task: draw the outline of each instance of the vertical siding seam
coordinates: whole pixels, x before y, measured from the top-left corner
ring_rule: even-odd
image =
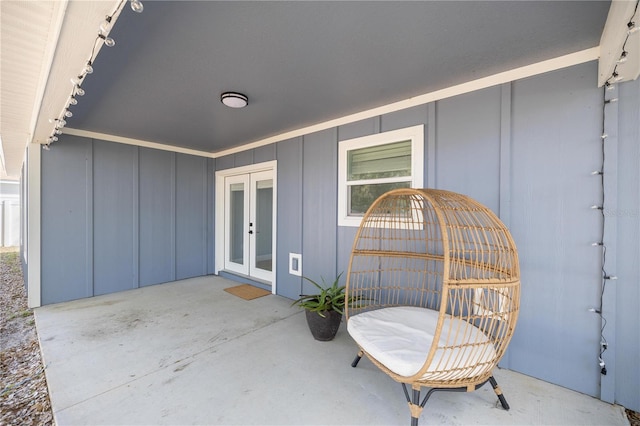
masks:
[[[609,135],[606,139],[600,138],[602,145],[602,195],[602,214],[603,226],[602,241],[606,250],[606,259],[603,255],[603,272],[615,277],[617,266],[617,227],[618,199],[617,195],[618,187],[617,183],[618,157],[618,102],[604,104],[604,98],[616,98],[619,89],[616,88],[613,94],[607,95],[607,91],[603,88],[603,105],[603,132]],[[610,403],[615,403],[616,373],[616,309],[617,281],[602,279],[603,287],[602,316],[606,318],[606,327],[602,332],[608,344],[608,349],[602,356],[606,363],[608,374],[600,376],[600,399]],[[606,214],[611,211],[615,214]]]
[[[508,228],[510,224],[511,190],[511,116],[512,97],[511,83],[506,83],[501,86],[500,115],[500,135],[499,146],[500,144],[499,161],[500,166],[499,173],[499,217]]]
[[[499,147],[499,163],[498,216],[508,228],[510,227],[511,209],[511,150],[512,140],[511,136],[512,116],[512,96],[511,83],[503,83],[500,88],[500,124]],[[504,367],[509,368],[511,364],[511,352],[508,347],[499,365]]]
[[[202,158],[201,160],[202,164],[201,170],[202,176],[202,198],[201,196],[202,204],[202,223],[201,221],[202,229],[201,235],[202,251],[202,276],[207,275],[208,271],[208,217],[207,213],[208,209],[208,184],[207,186],[208,178],[208,167],[206,159]]]
[[[170,156],[172,157],[170,175],[171,173],[171,214],[170,224],[171,230],[170,240],[171,248],[171,270],[170,272],[172,281],[176,281],[177,277],[177,220],[176,216],[177,212],[177,158],[177,154],[173,151]]]
[[[207,211],[206,215],[207,225],[206,231],[207,233],[207,261],[206,265],[207,269],[207,276],[215,271],[215,201],[215,159],[207,159],[206,164],[206,179],[207,185],[206,189],[207,197]]]
[[[133,153],[133,183],[132,187],[133,215],[133,250],[132,250],[134,258],[132,259],[133,267],[133,288],[140,288],[140,146],[135,146]]]
[[[87,145],[85,157],[86,165],[86,210],[86,249],[86,291],[87,297],[95,296],[94,257],[94,169],[94,150],[95,140],[91,139]]]
[[[427,136],[426,140],[427,148],[426,163],[427,173],[424,175],[427,179],[425,186],[431,188],[437,188],[436,175],[436,152],[437,148],[436,143],[437,134],[436,130],[436,120],[437,116],[436,111],[436,102],[432,102],[428,104],[427,111],[427,120],[428,124],[427,129]]]
[[[300,253],[302,254],[303,264],[304,266],[304,254],[303,250],[304,238],[304,217],[303,213],[304,203],[304,141],[305,139],[303,135],[299,139],[299,144],[300,148],[299,153],[299,162],[298,160],[299,167],[298,171],[300,177],[299,182],[300,202],[298,206],[298,214],[300,218],[299,245]],[[303,281],[304,280],[300,279],[300,290],[299,294],[303,294]],[[304,270],[302,270],[302,274],[304,274]]]
[[[339,187],[340,183],[338,177],[337,178],[339,172],[338,169],[338,161],[340,138],[340,126],[335,126],[333,131],[334,139],[333,149],[335,154],[335,162],[334,166],[335,186],[334,184],[335,192],[335,200],[336,202],[334,210],[335,219],[336,219],[335,223],[336,225],[334,230],[335,234],[335,249],[334,253],[335,257],[335,273],[337,274],[338,267],[340,260],[340,227],[338,224],[338,219],[339,211],[338,213],[339,198]]]

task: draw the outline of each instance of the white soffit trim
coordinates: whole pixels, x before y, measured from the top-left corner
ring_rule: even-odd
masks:
[[[144,147],[161,150],[210,158],[215,158],[213,154],[205,151],[201,151],[164,144],[136,139],[112,135],[70,128],[63,128],[63,134],[65,134],[119,143]]]
[[[1,3],[0,24],[2,31],[2,69],[0,87],[0,128],[3,136],[0,142],[0,177],[18,178],[25,156],[25,150],[32,136],[46,85],[67,6],[67,0],[59,1],[5,1]]]
[[[153,142],[70,128],[64,128],[62,133],[78,136],[163,150],[211,158],[216,158],[241,152],[278,142],[346,124],[436,101],[498,85],[596,60],[600,57],[600,46],[592,48],[544,61],[489,76],[386,105],[302,128],[287,132],[240,146],[216,152],[209,152],[177,147],[172,145]]]
[[[47,83],[38,113],[31,142],[43,144],[47,143],[47,138],[53,133],[54,125],[48,119],[59,117],[72,91],[71,79],[75,78],[79,75],[89,59],[98,35],[99,25],[108,15],[113,15],[112,24],[116,23],[119,11],[120,0],[111,0],[107,1],[70,1],[67,6],[64,20],[49,73]],[[96,49],[96,55],[102,46],[100,42]]]
[[[598,59],[601,49],[597,46],[592,48],[544,61],[496,74],[414,97],[401,101],[313,125],[274,136],[237,147],[213,153],[214,158],[232,154],[278,142],[346,124],[436,101],[502,84],[580,64]]]
[[[634,21],[640,26],[640,9],[636,9],[638,1],[620,0],[614,0],[611,4],[607,19],[600,42],[601,52],[599,63],[598,87],[602,87],[612,75],[615,69],[622,81],[635,80],[640,74],[640,32],[631,33],[627,42],[627,22]],[[626,62],[618,64],[617,62],[622,55],[623,45],[627,53]]]

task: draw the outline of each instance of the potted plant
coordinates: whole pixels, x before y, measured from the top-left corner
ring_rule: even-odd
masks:
[[[336,278],[331,285],[327,285],[321,276],[323,286],[306,277],[302,277],[319,289],[319,293],[310,295],[303,295],[291,304],[304,308],[308,325],[313,336],[316,340],[323,341],[328,341],[334,338],[340,325],[346,300],[345,290],[346,286],[340,286],[339,282],[342,272]]]

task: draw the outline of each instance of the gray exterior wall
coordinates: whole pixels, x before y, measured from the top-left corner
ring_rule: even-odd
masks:
[[[211,166],[212,160],[180,154],[65,135],[54,148],[42,153],[42,271],[41,275],[42,305],[125,290],[207,274],[212,271],[213,219]]]
[[[607,376],[609,381],[613,382],[609,386],[616,402],[640,412],[640,311],[638,307],[640,303],[640,79],[636,81],[622,84],[619,89],[618,121],[617,132],[618,137],[617,164],[611,164],[610,170],[616,179],[617,187],[617,206],[612,206],[613,211],[608,212],[607,220],[616,219],[617,233],[610,236],[610,243],[615,249],[616,268],[607,271],[619,277],[611,286],[607,302],[615,308],[604,311],[606,317],[615,320],[608,338],[609,342],[615,345],[614,356],[608,358],[615,362],[614,376]]]
[[[619,279],[607,287],[602,311],[608,322],[604,334],[610,345],[604,356],[609,373],[602,377],[598,363],[601,319],[587,310],[600,304],[602,248],[590,245],[601,239],[603,213],[589,208],[603,200],[599,177],[589,174],[602,166],[603,90],[596,88],[597,63],[588,63],[381,116],[212,160],[65,136],[43,155],[42,261],[43,304],[212,273],[214,231],[213,227],[214,171],[274,160],[278,161],[277,293],[292,299],[311,288],[299,277],[288,274],[288,253],[303,254],[303,275],[330,280],[347,268],[356,227],[337,227],[337,144],[342,140],[420,124],[425,124],[425,186],[464,192],[492,208],[510,228],[519,248],[522,273],[522,305],[516,332],[502,366],[640,411],[640,315],[639,311],[640,253],[640,81],[620,84],[618,105],[608,119],[616,136],[605,166],[607,213],[608,268]]]

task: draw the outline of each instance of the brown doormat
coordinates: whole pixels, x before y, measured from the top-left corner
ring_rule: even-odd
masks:
[[[225,291],[246,300],[250,300],[271,294],[271,292],[248,284],[245,284],[223,289]]]

